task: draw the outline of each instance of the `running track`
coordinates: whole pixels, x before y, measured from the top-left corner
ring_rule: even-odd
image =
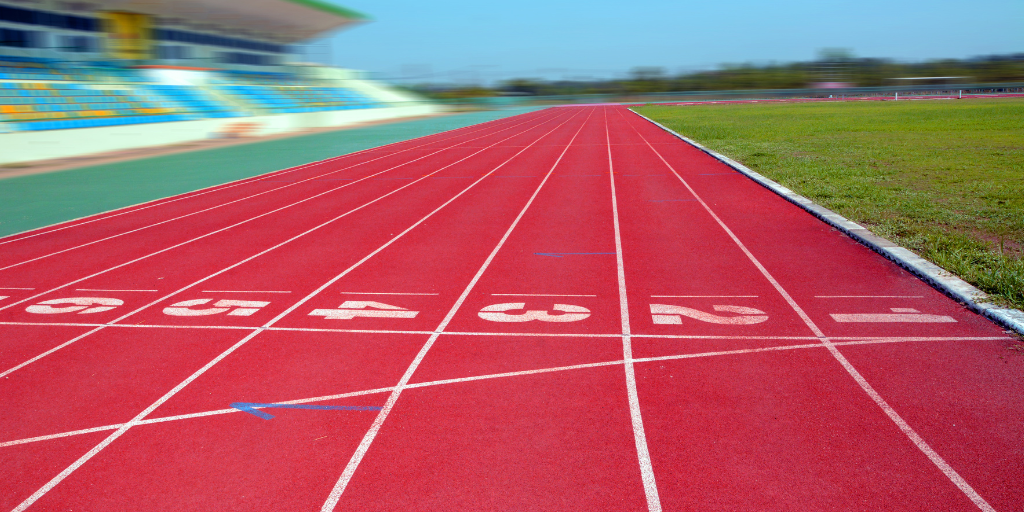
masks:
[[[382,147],[0,239],[0,505],[10,510],[1021,510],[1024,493],[1024,359],[1008,334],[783,199],[619,106],[549,109]],[[294,406],[256,409],[243,403]]]

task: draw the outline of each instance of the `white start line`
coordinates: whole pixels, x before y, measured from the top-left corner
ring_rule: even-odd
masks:
[[[711,312],[678,305],[662,304],[649,304],[652,322],[657,325],[682,325],[685,318],[705,323],[724,325],[752,325],[769,321],[769,315],[763,311],[747,306],[713,304]],[[583,306],[567,304],[554,304],[550,310],[527,309],[527,302],[494,304],[482,308],[477,315],[480,319],[501,323],[518,323],[534,321],[562,323],[582,321],[592,316],[591,311]],[[211,305],[214,299],[205,298],[178,302],[162,309],[165,315],[179,317],[197,317],[224,314],[231,316],[253,316],[271,302],[234,299],[219,300]],[[404,307],[373,301],[345,301],[335,309],[315,309],[307,315],[331,320],[351,320],[359,318],[413,319],[419,312]],[[122,299],[98,297],[72,297],[42,301],[27,307],[25,312],[42,315],[76,314],[83,315],[94,314],[113,310],[125,304]],[[891,308],[888,313],[835,313],[830,315],[836,323],[957,323],[955,319],[949,316],[922,313],[914,308]],[[0,301],[8,297],[0,295]]]

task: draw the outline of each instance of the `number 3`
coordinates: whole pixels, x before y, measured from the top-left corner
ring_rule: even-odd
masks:
[[[525,309],[525,303],[505,303],[488,306],[482,309],[478,314],[480,318],[490,321],[497,322],[513,323],[533,321],[552,322],[572,322],[584,320],[590,316],[590,311],[582,306],[555,304],[552,309],[565,314],[553,315],[544,310],[528,310],[519,314],[510,314],[505,312]]]

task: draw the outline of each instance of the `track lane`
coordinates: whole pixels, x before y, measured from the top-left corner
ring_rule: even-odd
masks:
[[[764,199],[754,201],[753,214],[728,207],[757,197],[755,192],[714,182],[715,170],[693,165],[692,157],[667,158],[718,217],[690,209],[674,196],[688,188],[678,179],[659,182],[652,170],[666,165],[656,155],[681,149],[651,132],[611,109],[607,144],[590,150],[611,152],[622,232],[624,262],[633,358],[623,362],[619,334],[606,331],[603,309],[601,329],[580,333],[435,334],[436,322],[467,278],[464,261],[480,261],[538,176],[523,171],[551,161],[549,145],[538,142],[515,165],[499,171],[332,284],[276,323],[221,353],[231,353],[146,416],[108,421],[135,412],[116,408],[119,396],[137,412],[152,390],[118,388],[130,382],[140,388],[169,387],[181,368],[203,364],[192,345],[210,332],[187,318],[176,329],[126,326],[100,331],[88,342],[27,368],[41,393],[13,393],[22,408],[74,399],[74,390],[48,395],[46,380],[71,368],[70,382],[98,369],[103,373],[94,400],[66,401],[68,418],[59,418],[60,407],[32,417],[29,428],[67,428],[71,436],[17,444],[1,448],[24,485],[5,499],[14,504],[101,438],[106,449],[42,498],[37,507],[72,503],[93,508],[135,510],[170,500],[183,486],[201,490],[174,504],[184,509],[245,507],[314,508],[333,484],[341,506],[413,508],[476,508],[488,503],[563,508],[566,498],[595,509],[643,509],[643,497],[622,484],[638,476],[628,421],[609,421],[608,411],[628,411],[621,383],[623,363],[633,365],[661,499],[670,508],[738,509],[828,508],[977,509],[971,501],[922,456],[836,358],[851,362],[891,407],[998,510],[1012,509],[1019,495],[1019,410],[1020,360],[1003,358],[1007,337],[990,329],[972,330],[953,307],[953,329],[901,325],[775,335],[770,328],[734,337],[722,324],[695,330],[686,315],[679,324],[653,324],[649,301],[696,299],[691,294],[655,292],[656,288],[733,282],[729,294],[759,286],[803,304],[814,299],[853,304],[851,294],[880,293],[827,260],[820,269],[840,286],[825,297],[795,272],[797,261],[778,254],[792,244],[814,271],[820,263],[799,238],[819,235]],[[595,205],[566,206],[601,192],[587,183],[580,189],[541,189],[473,282],[561,283],[578,286],[601,277],[585,264],[566,272],[523,264],[532,243],[603,240],[601,223],[581,224],[573,238],[570,221],[599,214]],[[395,408],[374,420],[375,413],[272,410],[279,418],[269,422],[225,407],[218,395],[257,401],[295,401],[332,405],[376,405]],[[342,300],[399,300],[420,314],[415,318],[332,320],[309,316],[305,310],[335,308]],[[316,243],[286,245],[292,261],[315,268],[344,265],[347,256],[333,255],[334,241],[371,245],[381,234],[357,235],[340,229]],[[305,272],[259,258],[247,274],[224,274],[224,285],[297,283]],[[705,258],[692,247],[708,246],[718,218],[748,247]],[[885,293],[914,293],[920,283],[898,270],[878,280]],[[223,350],[241,335],[223,328],[209,335],[210,351]],[[62,329],[70,335],[89,328],[85,325],[0,325],[0,329]],[[829,245],[833,233],[823,232],[822,244],[858,264],[858,246]],[[833,319],[827,306],[806,306],[808,326]],[[436,190],[449,190],[472,174],[453,167]],[[342,322],[369,328],[362,334],[341,329],[289,330]],[[465,292],[448,315],[475,313]],[[366,210],[353,227],[391,221]],[[74,434],[75,422],[82,418],[105,431]],[[413,193],[397,198],[400,211],[417,208]],[[730,295],[692,306],[709,312],[717,299],[761,299]],[[887,263],[868,252],[868,268],[886,270]],[[334,483],[339,465],[354,452],[344,476]],[[93,366],[99,359],[125,361],[121,366]],[[223,324],[262,325],[241,316]],[[408,322],[409,333],[379,331]],[[784,244],[764,243],[775,229]],[[509,139],[494,151],[523,147]],[[540,212],[560,212],[548,226]],[[552,277],[531,282],[537,268]],[[558,458],[579,451],[574,465]],[[261,297],[275,304],[287,294]],[[773,321],[786,311],[765,310]],[[439,295],[366,295],[409,292]],[[897,295],[856,299],[910,299]],[[524,432],[541,443],[523,444]]]
[[[456,388],[413,390],[394,410],[395,420],[385,425],[337,505],[343,509],[362,509],[381,502],[381,491],[396,486],[407,490],[386,500],[389,507],[434,510],[473,507],[472,503],[515,503],[514,507],[561,508],[566,501],[587,509],[646,509],[643,486],[634,452],[625,382],[620,369],[597,367],[568,376],[543,374],[506,381],[470,381]],[[578,135],[501,248],[468,294],[449,326],[453,329],[515,333],[532,325],[534,330],[561,331],[560,326],[533,322],[489,322],[480,318],[480,309],[506,301],[532,301],[530,310],[550,310],[539,305],[567,302],[588,305],[596,318],[588,327],[586,318],[574,323],[577,330],[618,330],[615,257],[570,259],[534,254],[538,252],[593,252],[590,243],[614,250],[607,160],[596,143],[605,137],[603,118],[598,110]],[[508,336],[439,336],[410,381],[410,387],[432,380],[471,378],[492,372],[526,372],[556,365],[574,365],[612,361],[622,356],[621,338],[527,337]],[[416,459],[395,461],[411,449],[420,454]],[[539,431],[523,427],[544,421],[545,427]],[[491,295],[511,291],[511,286],[525,295]],[[491,482],[510,482],[497,491]],[[515,419],[494,423],[495,416]],[[454,404],[437,409],[435,403]],[[604,446],[599,452],[587,447]]]
[[[258,329],[251,334],[234,345],[165,395],[159,400],[137,416],[130,422],[113,434],[83,457],[75,464],[68,468],[21,505],[18,509],[24,509],[69,475],[73,473],[77,467],[93,456],[141,421],[160,405],[186,386],[193,380],[253,338],[264,329]],[[470,186],[412,226],[407,228],[406,232],[410,231],[473,187]],[[339,279],[352,269],[384,249],[399,237],[396,237],[335,278]],[[268,327],[291,311],[300,306],[305,301],[300,301],[268,323],[263,327]],[[325,285],[308,296],[306,301],[327,286]]]
[[[141,232],[157,228],[160,235],[179,234],[175,231],[194,232],[194,223],[213,223],[232,214],[229,210],[285,202],[352,181],[408,161],[411,155],[424,158],[434,155],[434,159],[444,160],[446,151],[466,146],[477,140],[487,140],[494,130],[479,129],[460,137],[451,136],[432,143],[427,142],[396,151],[381,151],[363,152],[255,178],[224,192],[200,196],[197,200],[191,194],[186,201],[176,202],[158,212],[148,212],[145,217],[135,216],[115,218],[89,226],[89,228],[61,232],[59,240],[48,237],[34,238],[7,246],[0,256],[0,271],[44,258],[64,255],[81,248],[105,244],[100,250],[109,250],[112,246],[137,244]],[[499,133],[533,121],[536,117],[531,116],[497,127]],[[188,225],[182,228],[181,223],[182,219],[188,219]],[[71,254],[81,257],[81,252]]]
[[[951,300],[907,272],[779,198],[752,181],[742,187],[718,188],[694,179],[692,186],[713,201],[743,201],[752,206],[750,216],[724,210],[720,214],[823,331],[832,338],[942,336],[991,339],[864,346],[838,349],[934,452],[997,510],[1013,510],[1023,487],[1005,477],[1024,465],[1024,453],[1016,440],[1024,436],[1024,428],[1014,419],[1020,415],[1019,401],[1011,383],[1019,383],[1024,363],[1018,352],[1006,350],[1012,342],[1002,329]],[[896,312],[900,315],[931,315],[942,322],[850,321],[881,319]],[[695,149],[687,145],[671,148],[707,170],[717,163],[705,155],[686,154]],[[772,229],[772,243],[781,243],[790,249],[785,255],[771,249],[765,238],[766,219],[775,219],[777,226]],[[639,119],[632,122],[638,129],[650,131],[650,124]]]
[[[462,136],[471,132],[483,130],[503,124],[510,118],[501,119],[426,136],[397,142],[323,160],[309,163],[209,187],[200,190],[129,206],[106,212],[6,236],[0,239],[0,245],[5,245],[84,226],[122,216],[213,193],[280,176],[311,167],[335,163],[351,157],[361,157],[365,154],[391,150],[400,151],[408,147],[435,143],[439,140]],[[522,119],[538,114],[537,111],[515,117]]]
[[[906,464],[923,462],[932,466],[931,473],[941,475],[930,478],[946,479],[946,486],[954,486],[980,510],[993,510],[991,506],[956,469],[951,466],[872,386],[850,362],[798,303],[782,283],[791,282],[798,291],[801,283],[808,283],[807,275],[822,276],[818,271],[823,261],[835,261],[837,252],[842,261],[856,261],[856,255],[846,255],[834,248],[823,257],[800,259],[802,278],[794,282],[786,280],[786,274],[777,267],[770,271],[751,251],[762,250],[764,254],[772,254],[767,248],[758,246],[758,241],[768,238],[764,230],[776,230],[775,243],[802,247],[786,235],[809,225],[824,225],[809,215],[788,217],[783,223],[776,217],[774,227],[766,226],[763,217],[755,215],[739,215],[735,208],[709,207],[708,202],[731,204],[721,194],[758,186],[750,181],[740,181],[732,187],[707,186],[692,178],[687,180],[680,177],[680,182],[699,198],[706,193],[709,199],[701,204],[745,253],[750,263],[754,264],[800,316],[847,375],[852,379],[875,408],[863,406],[857,420],[872,421],[880,417],[888,419],[893,425],[886,429],[882,424],[875,429],[876,435],[868,444],[870,449],[883,451],[901,443],[891,437],[895,434],[910,442],[919,451],[900,455]],[[930,326],[910,330],[898,321],[886,331],[892,336],[912,332],[936,334],[940,330]],[[966,329],[976,335],[993,334],[992,326],[981,324],[975,329]],[[962,332],[966,327],[958,326],[953,329],[942,330],[948,335]],[[637,123],[639,117],[627,118],[623,116],[623,123]],[[741,240],[741,236],[752,240],[750,250]],[[864,334],[877,335],[880,329],[874,327]],[[917,311],[897,310],[893,312],[917,314]],[[780,198],[774,197],[776,203],[787,204]],[[916,280],[910,275],[905,278],[911,283]],[[772,262],[772,256],[766,256],[765,261]],[[658,150],[651,145],[652,152],[658,154]],[[723,211],[720,217],[714,210]],[[696,173],[705,176],[713,173]],[[698,184],[690,187],[690,181]],[[728,226],[736,226],[735,232]],[[966,323],[971,319],[962,317]],[[922,467],[922,474],[928,474]]]
[[[315,203],[329,215],[338,201],[353,203],[362,198],[371,198],[391,190],[395,190],[424,177],[420,166],[424,160],[412,162],[405,162],[358,180],[359,187],[351,188],[351,184],[337,186],[313,196],[307,196],[272,210],[263,210],[254,216],[244,216],[241,220],[172,245],[166,244],[158,231],[146,233],[147,238],[158,249],[127,261],[118,254],[104,254],[95,247],[91,248],[97,259],[79,261],[71,260],[58,272],[45,260],[9,270],[2,274],[5,280],[4,286],[25,287],[11,293],[11,299],[0,305],[0,311],[9,310],[16,305],[42,298],[46,294],[78,284],[88,278],[105,274],[117,269],[167,253],[180,252],[180,247],[201,253],[194,242],[201,241],[205,243],[238,233],[254,233],[259,238],[258,229],[268,229],[265,218],[272,214],[277,218],[297,217],[301,220],[307,220],[309,216],[301,212]],[[456,155],[448,156],[433,164],[439,167],[451,165],[484,150],[478,149],[459,149]],[[330,194],[344,189],[347,193],[333,200]],[[526,125],[521,129],[525,130],[534,124],[548,122],[542,119]],[[402,172],[385,176],[379,175],[396,169]],[[259,202],[244,206],[260,210]],[[287,226],[278,225],[279,229],[289,230]],[[221,250],[228,250],[232,248],[217,246]],[[150,287],[129,289],[154,289]],[[302,209],[293,208],[302,204]]]
[[[206,448],[197,454],[167,462],[162,471],[187,472],[178,485],[190,484],[192,499],[200,499],[210,508],[227,509],[236,494],[270,495],[285,509],[301,508],[323,474],[334,474],[354,449],[327,465],[320,456],[308,457],[295,444],[294,425],[287,430],[294,435],[282,440],[266,429],[267,424],[250,416],[228,420],[216,418],[186,427],[139,428],[126,435],[123,452],[112,449],[89,464],[99,472],[117,471],[116,484],[97,483],[87,475],[79,485],[70,480],[56,490],[75,489],[74,485],[105,486],[102,496],[119,495],[118,489],[160,489],[170,484],[160,481],[161,471],[121,473],[120,468],[134,467],[133,461],[151,459],[162,442],[149,436],[202,436]],[[394,384],[426,339],[425,335],[338,334],[324,333],[266,332],[233,354],[154,411],[154,415],[186,414],[224,406],[234,400],[275,401],[302,395],[336,393]],[[429,287],[443,291],[451,280],[463,284],[471,278],[473,263],[487,256],[459,244],[453,253],[427,256],[439,238],[465,240],[497,237],[501,227],[507,225],[540,180],[498,180],[499,175],[514,175],[545,162],[549,167],[556,155],[547,149],[535,152],[528,150],[447,208],[443,216],[433,217],[363,266],[320,292],[317,296],[329,296],[329,307],[336,307],[340,291],[362,284],[373,284],[375,290],[386,290],[380,280],[380,269],[389,269],[400,283],[397,290],[407,290],[407,279],[433,279]],[[210,452],[231,454],[226,464],[235,469],[231,493],[226,495],[202,475],[219,469]],[[253,454],[250,450],[234,448],[238,439],[212,439],[215,435],[203,425],[225,425],[246,431],[241,437],[262,446],[265,453]],[[245,460],[267,460],[298,455],[313,463],[297,470],[286,465],[246,465]],[[94,501],[105,509],[129,509],[153,495],[148,491],[117,503]],[[314,299],[288,319],[302,320],[309,309],[317,306]],[[454,296],[432,297],[441,309],[455,300]],[[302,482],[307,492],[295,493],[280,488]],[[328,454],[332,454],[338,439],[329,438]],[[367,425],[352,429],[361,436]],[[331,482],[323,490],[318,501],[329,492]],[[295,415],[285,415],[280,420],[289,421]],[[357,403],[375,403],[383,397]]]
[[[460,185],[456,182],[462,180],[441,180],[428,186],[425,191],[412,188],[414,184],[429,181],[429,176],[421,176],[420,178],[397,188],[387,194],[355,208],[350,211],[334,217],[301,233],[253,255],[239,262],[237,256],[238,243],[215,242],[207,247],[200,247],[201,252],[207,259],[206,263],[210,263],[209,258],[218,255],[227,258],[225,264],[229,265],[213,274],[203,278],[198,281],[194,281],[197,269],[190,266],[182,266],[179,261],[175,261],[173,255],[161,262],[159,257],[156,261],[145,262],[143,269],[149,269],[148,273],[140,274],[137,270],[130,269],[114,274],[113,278],[137,279],[141,277],[148,277],[153,283],[161,283],[171,289],[175,289],[179,286],[186,285],[179,291],[184,291],[198,285],[207,280],[257,258],[274,249],[298,240],[303,241],[303,237],[324,227],[334,228],[338,226],[330,226],[337,221],[370,206],[375,206],[377,212],[384,213],[384,217],[391,217],[390,213],[386,206],[382,207],[378,202],[394,194],[410,190],[419,197],[424,197],[429,201],[435,200],[431,197],[431,190],[435,193],[453,189]],[[124,309],[133,308],[126,315],[122,309],[114,308],[109,311],[99,313],[92,316],[106,321],[115,320],[123,320],[165,299],[159,297],[159,288],[157,288],[156,301],[150,302],[151,298],[147,298],[144,292],[142,298],[138,297],[141,292],[124,293],[120,294],[128,303]],[[3,372],[0,376],[6,376],[53,353],[87,336],[106,328],[106,323],[75,338],[67,341],[39,355]],[[33,315],[27,311],[9,310],[8,314],[16,316],[20,314],[26,317],[51,316],[55,317],[64,315]],[[311,212],[303,210],[304,214],[298,213],[299,219],[308,222],[316,221],[304,217],[309,216]],[[268,227],[264,226],[262,230],[256,228],[259,234],[266,235]],[[313,241],[314,254],[319,251],[320,245]],[[413,209],[405,211],[415,212],[416,204],[403,205]],[[286,222],[282,225],[290,230],[295,227]],[[343,239],[348,233],[343,229],[339,239]],[[445,169],[438,169],[431,174],[441,172]],[[174,292],[164,298],[168,298],[179,292]],[[244,296],[240,298],[251,300],[253,298]],[[334,215],[338,212],[331,211],[329,215]],[[55,318],[54,322],[59,322],[60,318]],[[347,223],[354,219],[346,219]],[[304,269],[309,270],[308,264]],[[105,292],[107,296],[112,292]],[[163,315],[161,319],[168,318]],[[523,133],[529,133],[528,129]],[[137,308],[141,303],[142,307]],[[140,288],[131,288],[137,290]]]
[[[408,387],[411,379],[434,344],[447,327],[477,283],[532,205],[537,196],[548,182],[551,175],[557,167],[565,153],[575,140],[575,134],[552,167],[545,173],[544,177],[522,209],[498,242],[442,321],[436,328],[401,378],[391,391],[382,411],[378,414],[373,424],[363,437],[359,446],[347,464],[321,508],[322,512],[329,512],[334,510],[343,496],[357,470],[404,390]],[[589,115],[584,125],[591,119]]]

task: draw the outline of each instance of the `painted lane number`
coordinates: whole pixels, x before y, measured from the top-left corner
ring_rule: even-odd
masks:
[[[842,323],[956,323],[957,321],[952,317],[941,315],[924,314],[917,310],[912,308],[890,308],[892,313],[870,314],[833,314],[829,315],[837,322]]]
[[[48,300],[35,305],[28,306],[25,311],[35,314],[64,314],[68,313],[87,314],[93,314],[112,310],[124,304],[122,300],[110,298],[82,297],[68,298]],[[55,307],[53,306],[68,305],[64,307]]]
[[[769,318],[767,314],[760,310],[748,307],[724,305],[714,305],[713,308],[716,312],[733,313],[737,316],[725,316],[713,314],[690,308],[680,306],[659,304],[650,304],[653,323],[661,325],[682,325],[682,317],[686,317],[709,323],[729,325],[750,325],[765,322]]]
[[[194,308],[194,306],[199,306],[207,304],[215,299],[196,299],[176,303],[171,306],[164,309],[163,312],[168,315],[185,317],[214,315],[228,312],[228,316],[250,316],[271,303],[260,301],[222,300],[217,301],[212,307],[204,308]]]
[[[400,307],[382,303],[370,301],[346,301],[336,309],[317,309],[308,314],[311,316],[321,316],[326,319],[339,320],[350,320],[358,317],[381,318],[415,318],[419,312],[405,309]]]
[[[534,321],[551,322],[573,322],[583,320],[591,316],[590,310],[580,306],[560,304],[555,304],[552,309],[562,314],[552,314],[545,310],[528,310],[514,315],[508,312],[525,309],[526,303],[503,303],[485,307],[477,314],[480,318],[494,322],[513,323]]]

